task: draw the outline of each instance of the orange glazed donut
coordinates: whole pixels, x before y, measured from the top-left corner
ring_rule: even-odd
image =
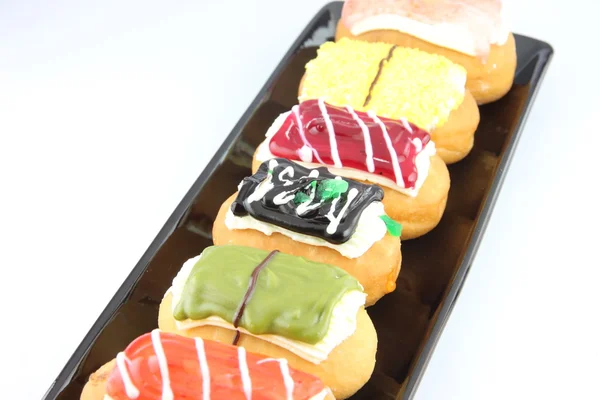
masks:
[[[208,340],[190,338],[155,330],[151,333],[143,335],[135,340],[113,360],[103,366],[90,377],[82,392],[81,400],[162,400],[183,398],[209,400],[254,398],[264,400],[290,399],[307,400],[334,400],[333,394],[317,377],[292,369],[285,359],[268,358],[248,352],[242,347],[237,347]]]

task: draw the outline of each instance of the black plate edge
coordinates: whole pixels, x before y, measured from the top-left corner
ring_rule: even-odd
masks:
[[[409,400],[413,399],[443,331],[447,323],[466,280],[492,214],[493,209],[499,196],[503,184],[507,174],[508,168],[514,156],[520,138],[524,130],[526,121],[532,108],[554,53],[553,47],[549,43],[529,37],[528,38],[536,41],[543,49],[538,52],[535,70],[531,80],[531,93],[526,102],[514,132],[498,165],[496,174],[486,197],[461,265],[455,275],[442,303],[436,320],[424,346],[414,364],[413,369],[407,380],[402,397],[403,400]],[[519,66],[525,69],[532,61],[528,60]]]
[[[285,54],[277,66],[222,144],[183,198],[149,246],[136,265],[124,281],[73,353],[61,371],[41,399],[48,400],[55,399],[63,389],[64,383],[70,381],[71,376],[76,372],[81,361],[106,324],[118,310],[120,305],[130,294],[151,260],[168,237],[177,227],[191,205],[194,199],[201,190],[208,178],[226,158],[227,150],[236,139],[241,129],[250,119],[254,111],[258,108],[262,99],[289,60],[304,41],[306,34],[311,28],[335,2],[327,4],[320,9],[301,32]]]

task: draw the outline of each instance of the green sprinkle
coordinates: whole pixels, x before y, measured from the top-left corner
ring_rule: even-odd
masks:
[[[273,174],[273,170],[271,169],[269,169],[268,172],[269,175],[272,175]]]
[[[316,188],[317,184],[317,181],[315,180],[310,183],[311,188],[314,188],[312,189]]]
[[[347,181],[339,179],[326,179],[321,182],[317,190],[317,196],[321,201],[325,201],[332,200],[339,197],[348,190],[349,185]]]
[[[392,236],[395,237],[400,237],[401,235],[402,229],[402,225],[388,216],[386,215],[381,215],[380,217],[386,225],[388,233]]]
[[[300,204],[310,200],[310,196],[305,193],[301,191],[300,191],[298,192],[297,192],[293,200],[295,204]]]

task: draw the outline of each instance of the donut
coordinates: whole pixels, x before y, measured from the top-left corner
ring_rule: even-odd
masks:
[[[331,391],[317,377],[291,368],[285,359],[277,358],[268,358],[249,352],[243,347],[239,347],[199,338],[191,338],[169,333],[162,332],[158,329],[137,338],[113,359],[91,375],[82,392],[81,400],[148,400],[187,399],[217,400],[222,399],[246,399],[277,400],[281,399],[314,400],[335,400]]]
[[[342,10],[342,16],[337,26],[336,41],[346,38],[372,42],[382,42],[400,46],[419,49],[429,53],[443,56],[464,67],[467,72],[466,87],[479,105],[489,103],[504,96],[511,89],[516,69],[516,55],[515,38],[507,26],[502,0],[433,0],[416,2],[411,0],[347,0]]]
[[[387,215],[381,202],[383,191],[379,186],[366,184],[331,174],[325,167],[310,169],[285,159],[276,158],[264,163],[255,174],[243,180],[238,191],[223,203],[214,222],[212,236],[215,245],[233,244],[258,248],[269,251],[275,250],[340,267],[358,280],[367,294],[366,304],[371,305],[384,295],[394,290],[401,265],[401,243],[399,237],[402,233],[403,227]]]
[[[339,107],[333,106],[320,99],[303,101],[277,118],[267,132],[265,141],[258,146],[253,159],[253,171],[257,171],[261,163],[275,157],[283,157],[307,167],[326,166],[331,172],[343,177],[381,186],[384,191],[383,203],[387,214],[402,225],[402,239],[406,240],[422,236],[437,226],[444,212],[450,186],[450,178],[447,167],[437,153],[436,147],[428,133],[404,119],[394,120],[354,110],[351,106]]]
[[[306,70],[299,87],[299,101],[321,99],[330,104],[342,107],[350,106],[356,110],[374,113],[378,116],[398,120],[404,119],[429,132],[440,157],[448,164],[460,161],[469,153],[473,146],[474,136],[480,118],[478,106],[469,91],[465,89],[466,69],[442,56],[430,54],[419,50],[383,43],[373,43],[343,38],[336,42],[326,42],[317,50],[317,57],[307,63]]]
[[[243,246],[228,245],[207,247],[201,255],[185,262],[159,307],[159,327],[162,331],[245,347],[247,351],[269,357],[286,359],[291,367],[317,377],[331,390],[337,399],[349,398],[368,381],[374,369],[377,341],[375,329],[363,306],[366,296],[358,281],[340,268],[275,251],[270,252]]]

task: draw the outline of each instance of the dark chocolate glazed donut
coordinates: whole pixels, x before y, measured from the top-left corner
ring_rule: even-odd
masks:
[[[239,217],[249,215],[258,220],[285,228],[298,233],[319,237],[333,244],[340,244],[348,241],[355,231],[362,212],[373,202],[383,200],[383,191],[379,186],[365,184],[331,174],[325,167],[310,169],[284,159],[276,158],[264,162],[255,174],[246,178],[241,182],[238,195],[231,207],[232,214]]]

